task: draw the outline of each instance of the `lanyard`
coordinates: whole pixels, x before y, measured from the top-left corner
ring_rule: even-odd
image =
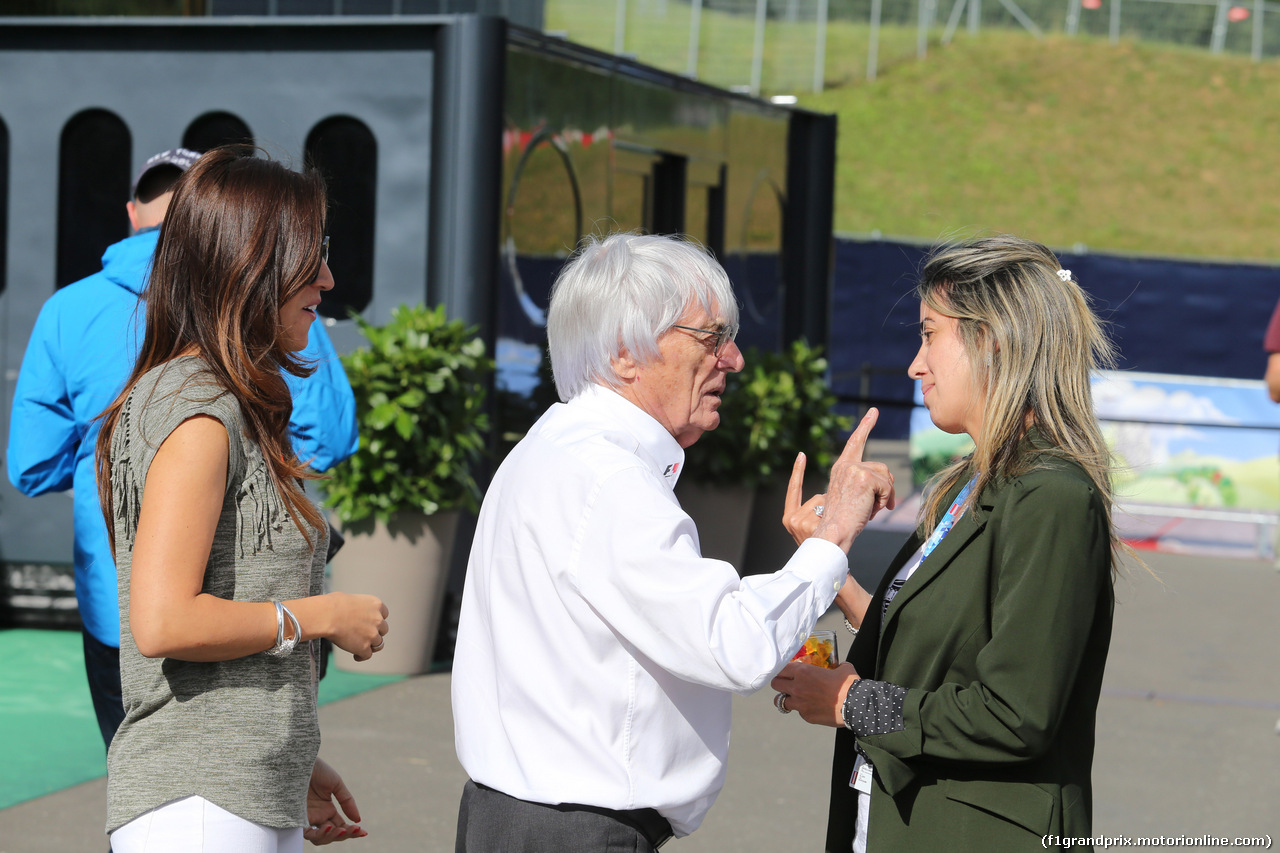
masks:
[[[885,629],[883,620],[887,613],[889,606],[905,584],[908,578],[923,562],[949,532],[963,513],[963,504],[977,478],[976,474],[963,488],[953,501],[946,513],[921,548],[921,557],[914,565],[908,564],[891,582],[884,592],[881,615],[882,619],[881,630]]]
[[[922,563],[950,531],[963,512],[963,505],[977,477],[975,474],[966,484],[953,501],[946,513],[936,526],[922,547],[922,556],[920,562]]]

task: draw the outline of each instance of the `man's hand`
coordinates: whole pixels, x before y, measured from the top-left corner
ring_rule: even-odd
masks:
[[[878,410],[872,407],[849,438],[839,458],[833,466],[827,492],[800,503],[806,459],[803,453],[798,455],[789,484],[784,510],[783,523],[798,543],[812,536],[826,539],[838,545],[846,553],[871,518],[882,509],[892,509],[896,504],[892,474],[883,463],[863,462],[862,456],[868,436],[878,417]]]

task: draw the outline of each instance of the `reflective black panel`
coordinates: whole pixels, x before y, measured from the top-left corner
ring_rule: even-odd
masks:
[[[329,317],[346,318],[351,310],[362,311],[372,300],[378,160],[378,146],[373,134],[363,122],[349,117],[334,117],[317,124],[307,138],[305,149],[308,161],[322,172],[328,185],[329,211],[327,231],[332,241],[329,264],[335,283],[334,289],[324,295],[320,312]]]
[[[220,145],[236,143],[254,143],[252,131],[239,117],[227,112],[216,111],[202,114],[190,124],[183,135],[183,147],[202,153]]]
[[[4,291],[6,283],[7,257],[7,219],[9,188],[9,176],[10,150],[8,128],[4,121],[0,118],[0,294]]]
[[[101,255],[108,246],[128,236],[129,224],[126,207],[130,197],[131,135],[123,121],[116,114],[100,109],[90,109],[73,116],[64,127],[60,139],[59,164],[56,286],[60,288],[101,270]]]
[[[497,299],[498,420],[505,442],[515,441],[555,396],[547,385],[544,326],[548,295],[576,231],[600,235],[621,231],[688,234],[711,249],[729,273],[742,307],[741,343],[775,350],[781,342],[780,258],[787,165],[788,117],[778,109],[694,87],[548,55],[516,47],[508,49],[505,92],[503,266]]]

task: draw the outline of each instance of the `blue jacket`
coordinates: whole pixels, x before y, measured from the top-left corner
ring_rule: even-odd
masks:
[[[83,626],[100,642],[118,648],[120,632],[116,573],[98,497],[93,459],[99,424],[96,418],[115,398],[127,380],[142,341],[146,309],[141,299],[160,230],[150,228],[109,247],[102,258],[103,270],[56,292],[43,306],[29,340],[15,390],[7,453],[8,478],[17,489],[30,496],[74,488],[74,553],[75,589]],[[317,364],[316,372],[307,379],[284,375],[293,395],[292,436],[299,457],[321,471],[354,454],[358,441],[353,391],[322,324],[312,323],[307,347],[299,354]]]

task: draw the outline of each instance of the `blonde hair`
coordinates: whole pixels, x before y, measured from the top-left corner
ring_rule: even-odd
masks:
[[[1112,525],[1112,460],[1093,411],[1091,373],[1115,365],[1115,349],[1084,292],[1047,247],[1009,234],[936,249],[926,261],[915,295],[931,309],[956,318],[974,382],[986,399],[982,426],[973,454],[938,473],[927,485],[919,519],[923,536],[933,529],[945,507],[940,506],[945,494],[976,474],[969,504],[994,480],[1019,476],[1034,468],[1033,453],[1022,441],[1029,426],[1034,425],[1054,455],[1080,464],[1103,498],[1112,545],[1114,573],[1117,555],[1128,550]]]

